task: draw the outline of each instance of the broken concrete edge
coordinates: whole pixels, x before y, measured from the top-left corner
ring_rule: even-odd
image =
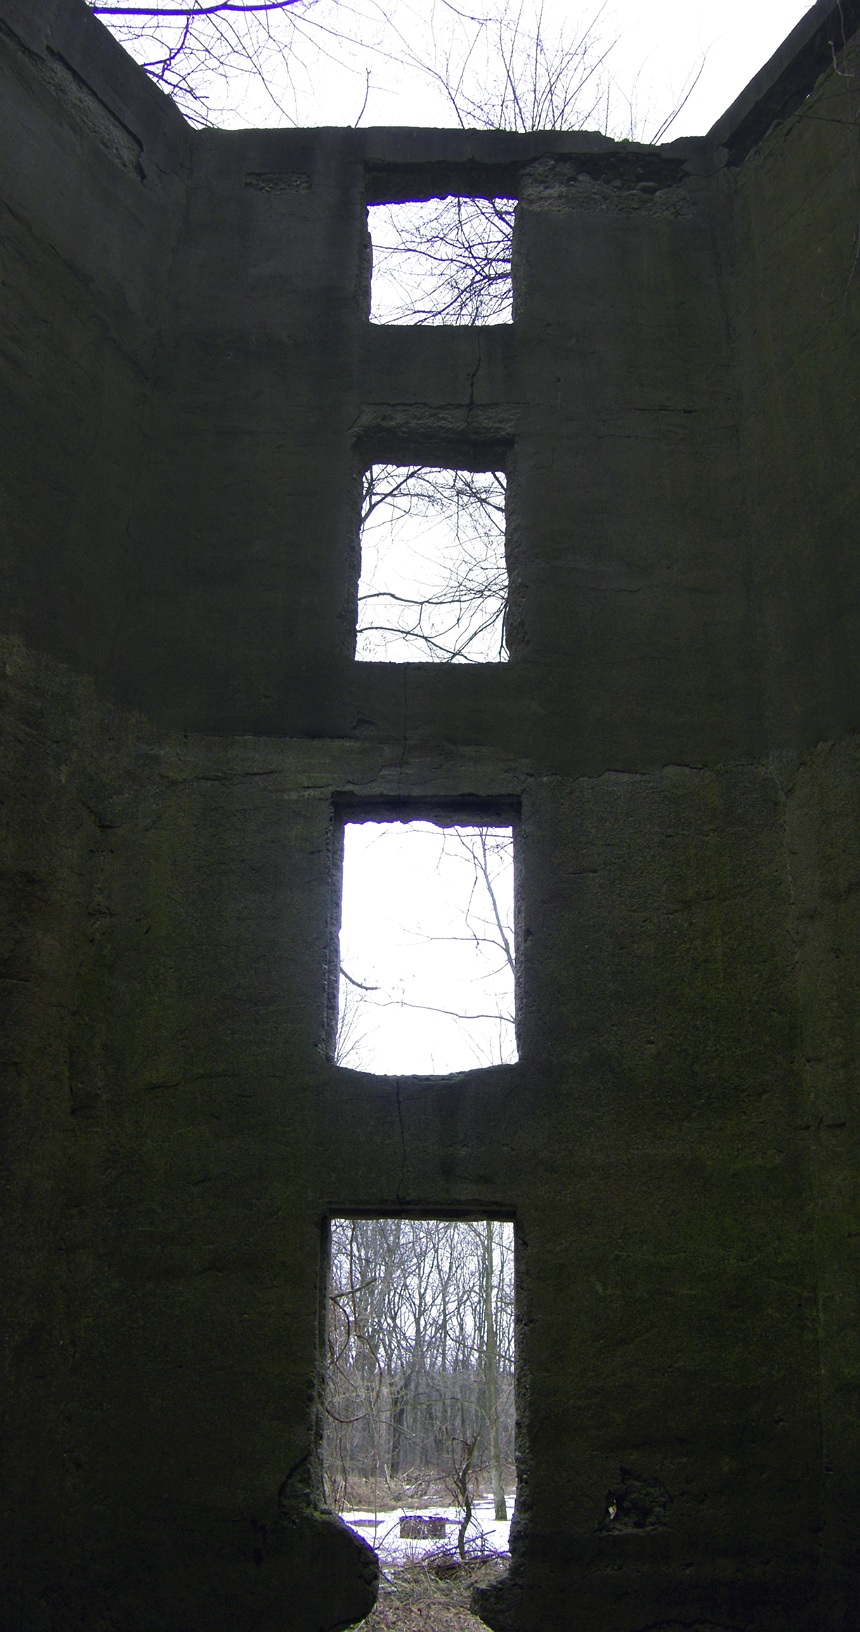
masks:
[[[683,137],[661,145],[615,140],[595,131],[553,131],[519,132],[408,127],[315,127],[312,132],[316,146],[337,145],[366,170],[367,203],[415,201],[457,192],[517,197],[521,167],[542,158],[575,158],[589,178],[633,185],[646,179],[667,187],[722,167],[739,165],[773,125],[791,116],[860,25],[860,0],[817,0],[772,57],[704,137]],[[246,159],[249,141],[261,149],[259,176],[275,176],[307,142],[311,130],[224,131],[216,129],[194,130],[166,94],[146,74],[82,0],[0,0],[0,19],[27,54],[58,60],[81,82],[160,168],[164,145],[185,147],[187,163],[193,149],[207,143],[234,149]]]
[[[175,104],[132,57],[83,0],[0,0],[0,26],[35,65],[44,69],[57,67],[74,77],[158,169],[190,168],[192,129]]]
[[[709,131],[705,140],[711,151],[726,150],[728,165],[739,166],[770,129],[789,118],[813,90],[822,73],[831,66],[860,26],[860,0],[818,0],[788,35],[773,55]]]
[[[199,170],[225,187],[240,185],[262,194],[298,193],[332,185],[332,177],[351,171],[367,205],[424,201],[445,196],[520,198],[525,177],[542,166],[559,164],[590,181],[632,189],[647,182],[661,190],[681,184],[692,175],[710,174],[725,162],[722,154],[715,155],[700,138],[688,138],[662,148],[628,141],[616,142],[595,132],[528,132],[438,130],[424,127],[399,127],[394,131],[326,126],[289,131],[208,129],[193,134]]]
[[[378,1595],[380,1572],[379,1558],[366,1539],[344,1522],[340,1515],[324,1501],[318,1455],[312,1454],[302,1458],[287,1475],[278,1492],[278,1524],[267,1538],[273,1556],[287,1556],[296,1549],[303,1558],[322,1547],[324,1555],[334,1544],[342,1561],[350,1571],[353,1602],[346,1619],[338,1616],[333,1620],[327,1618],[320,1632],[342,1632],[370,1613]],[[337,1569],[332,1557],[331,1568]]]

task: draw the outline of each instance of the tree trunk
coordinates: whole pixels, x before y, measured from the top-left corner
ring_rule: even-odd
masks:
[[[496,1521],[506,1520],[507,1514],[501,1459],[499,1412],[498,1350],[493,1299],[494,1261],[493,1221],[486,1222],[486,1249],[484,1255],[485,1346],[484,1363],[485,1395],[486,1400],[490,1443],[490,1468]]]

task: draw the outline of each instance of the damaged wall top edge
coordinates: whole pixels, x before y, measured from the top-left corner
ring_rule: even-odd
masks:
[[[83,0],[0,0],[0,28],[39,73],[59,64],[121,126],[127,137],[149,152],[156,164],[167,168],[187,162],[194,132],[170,98],[141,68]]]
[[[338,134],[366,170],[368,203],[420,200],[459,192],[466,196],[517,196],[522,165],[547,156],[575,156],[585,172],[599,180],[605,173],[633,184],[645,178],[669,187],[689,173],[712,169],[717,150],[726,149],[729,164],[739,165],[772,125],[789,117],[813,89],[817,79],[860,26],[860,0],[817,0],[777,51],[705,137],[681,139],[659,146],[617,141],[593,131],[515,133],[398,127],[338,130]],[[0,0],[0,19],[29,52],[42,56],[48,50],[61,57],[136,139],[151,147],[158,125],[174,140],[181,132],[194,146],[206,140],[242,144],[252,132],[192,131],[173,104],[128,55],[81,0]],[[334,132],[323,127],[312,131],[259,131],[272,155],[290,152],[296,141],[322,143]]]
[[[725,148],[730,165],[739,165],[774,125],[788,119],[812,91],[818,79],[860,27],[860,0],[818,0],[785,39],[775,53],[708,133],[707,140],[712,149]]]
[[[594,179],[620,179],[632,185],[646,178],[667,187],[682,181],[689,172],[699,170],[707,157],[701,141],[688,139],[662,148],[632,142],[616,142],[594,132],[535,132],[529,133],[446,131],[401,128],[366,132],[368,140],[363,152],[366,169],[366,197],[369,204],[422,200],[452,194],[467,196],[519,197],[522,168],[542,158],[575,159],[580,169]]]

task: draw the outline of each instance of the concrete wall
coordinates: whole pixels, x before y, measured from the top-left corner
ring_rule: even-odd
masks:
[[[832,55],[856,8],[817,6],[753,93],[706,139],[647,149],[594,136],[351,130],[193,134],[77,0],[2,0],[3,221],[4,766],[3,1097],[8,1158],[8,1626],[16,1632],[333,1632],[365,1615],[373,1597],[374,1559],[322,1507],[316,1448],[325,1220],[334,1211],[515,1213],[519,1247],[520,1489],[511,1574],[479,1606],[497,1632],[631,1632],[653,1626],[837,1632],[855,1629],[857,914],[858,328],[857,47]],[[518,801],[520,1063],[445,1080],[379,1079],[334,1067],[324,1052],[337,799],[426,808],[433,801]],[[355,664],[355,461],[373,451],[472,450],[508,448],[513,652],[504,667]],[[415,196],[432,186],[517,184],[514,324],[480,329],[387,329],[367,323],[366,198]]]
[[[761,720],[785,794],[785,856],[793,913],[789,931],[795,949],[803,1110],[797,1129],[808,1166],[821,1384],[823,1625],[853,1625],[858,1614],[855,1475],[860,1457],[860,1315],[856,1266],[858,1020],[856,915],[858,804],[857,757],[860,564],[857,551],[858,471],[856,427],[860,418],[858,231],[860,204],[857,161],[860,138],[860,57],[856,38],[807,99],[737,171],[734,187],[735,267],[726,279],[727,309],[736,370],[751,604],[758,633]]]

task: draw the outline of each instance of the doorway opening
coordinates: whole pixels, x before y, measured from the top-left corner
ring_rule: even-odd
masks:
[[[514,1497],[514,1240],[511,1220],[385,1217],[331,1218],[325,1369],[324,1476],[327,1502],[377,1550],[384,1566],[431,1559],[505,1557]]]

